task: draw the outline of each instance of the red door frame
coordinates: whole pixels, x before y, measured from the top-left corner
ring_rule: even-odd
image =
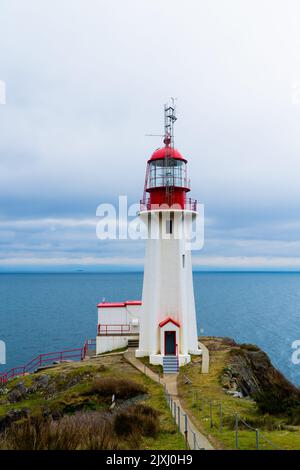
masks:
[[[171,355],[176,355],[176,331],[172,330],[166,330],[164,333],[164,351],[165,355]],[[174,353],[169,353],[167,354],[166,351],[166,333],[173,333],[174,341]]]

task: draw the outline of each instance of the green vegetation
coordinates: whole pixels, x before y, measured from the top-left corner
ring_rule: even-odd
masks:
[[[163,369],[162,365],[154,365],[150,363],[149,358],[150,357],[139,357],[139,361],[141,362],[154,372],[161,375],[163,374]]]
[[[238,349],[234,346],[221,344],[217,341],[201,339],[210,348],[210,373],[206,374],[201,374],[201,361],[194,356],[192,362],[180,369],[178,380],[178,389],[181,400],[190,414],[192,419],[200,430],[209,437],[215,447],[223,449],[234,449],[236,436],[235,429],[236,413],[239,417],[238,449],[256,449],[256,433],[245,426],[240,420],[244,420],[251,427],[260,429],[259,445],[260,449],[272,449],[273,447],[267,440],[271,441],[278,449],[300,449],[300,426],[290,426],[290,418],[285,414],[273,415],[261,412],[255,401],[248,398],[235,398],[225,392],[221,380],[222,375],[231,365],[233,349],[235,355]],[[223,425],[221,433],[220,405],[222,403],[222,421]],[[186,376],[191,380],[191,384],[186,384]],[[247,344],[241,349],[250,348]]]
[[[140,449],[158,450],[165,449],[176,450],[185,448],[184,439],[178,431],[164,397],[163,387],[142,374],[126,362],[121,355],[100,357],[79,363],[67,363],[20,378],[15,379],[0,390],[0,448],[15,449]],[[115,395],[115,405],[112,406],[112,395]]]

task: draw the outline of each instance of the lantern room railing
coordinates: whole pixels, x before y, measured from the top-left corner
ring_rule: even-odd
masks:
[[[184,210],[188,210],[196,212],[197,210],[197,200],[190,198],[186,198],[184,205],[184,207],[179,207],[178,203],[173,205],[172,204],[168,207],[165,203],[162,207],[156,204],[151,205],[150,198],[151,197],[148,197],[144,199],[146,200],[141,200],[140,203],[140,211],[157,210],[161,208],[162,209],[167,210],[172,209],[176,210],[180,209]]]

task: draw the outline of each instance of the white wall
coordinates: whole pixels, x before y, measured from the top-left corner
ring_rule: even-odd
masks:
[[[98,307],[98,325],[130,325],[130,333],[139,333],[141,315],[142,309],[142,305],[130,305],[130,304],[123,307]],[[108,332],[113,332],[113,330],[108,328]]]
[[[182,236],[183,226],[182,218],[184,213],[190,213],[190,211],[172,211],[173,215],[168,211],[150,211],[156,213],[156,218],[149,219],[149,211],[145,211],[139,214],[148,228],[148,235],[145,260],[143,292],[143,314],[141,318],[140,341],[139,348],[136,353],[136,357],[158,354],[161,349],[161,339],[158,323],[170,316],[180,323],[179,353],[185,356],[191,351],[196,352],[198,348],[196,316],[195,308],[192,273],[191,254],[186,248],[187,244],[186,239]],[[174,217],[174,229],[173,234],[166,237],[165,233],[166,219]],[[187,233],[192,227],[192,221],[189,217]],[[183,255],[185,255],[185,264],[183,267]],[[179,236],[175,238],[176,230]],[[159,212],[163,214],[159,218]]]
[[[128,343],[128,337],[122,336],[97,336],[96,341],[96,354],[101,354],[107,352],[126,347]]]

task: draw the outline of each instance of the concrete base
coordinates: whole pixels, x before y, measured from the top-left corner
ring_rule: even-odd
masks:
[[[135,352],[135,357],[144,357],[149,356],[149,352],[147,351],[145,351],[138,349]]]
[[[151,354],[149,357],[149,362],[154,365],[163,365],[163,359],[164,355],[158,354]],[[183,355],[181,354],[178,356],[179,360],[179,366],[183,366],[190,362],[191,361],[191,357],[190,354]]]
[[[189,353],[192,355],[202,355],[202,349],[198,349],[194,350],[189,350]]]
[[[97,336],[96,341],[96,354],[100,354],[113,351],[114,350],[123,348],[127,346],[128,344],[128,337],[122,336]]]

